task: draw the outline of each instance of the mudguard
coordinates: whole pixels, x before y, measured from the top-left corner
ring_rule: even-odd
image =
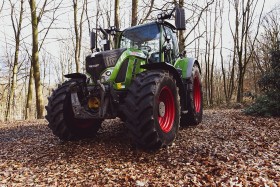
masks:
[[[185,57],[187,58],[179,58],[175,63],[174,67],[177,69],[183,70],[182,71],[182,78],[187,79],[191,77],[192,72],[192,68],[194,64],[197,64],[199,68],[200,73],[201,73],[201,69],[199,64],[197,60],[193,58]]]
[[[85,82],[86,82],[87,76],[85,74],[79,73],[71,73],[73,74],[68,74],[64,75],[64,77],[74,79],[80,79],[84,81]]]

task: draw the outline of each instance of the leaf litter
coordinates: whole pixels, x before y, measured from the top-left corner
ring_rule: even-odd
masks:
[[[181,128],[177,137],[173,144],[156,152],[147,152],[134,148],[130,143],[126,129],[119,119],[104,121],[96,138],[71,142],[64,142],[55,137],[48,128],[46,120],[22,121],[0,123],[0,186],[21,186],[25,185],[34,186],[142,186],[261,186],[280,187],[280,118],[267,118],[247,116],[243,115],[240,110],[205,110],[202,124],[195,127]]]

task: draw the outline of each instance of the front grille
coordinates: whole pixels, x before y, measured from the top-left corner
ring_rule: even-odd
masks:
[[[129,60],[128,58],[122,63],[117,76],[115,80],[115,82],[124,82],[125,80],[127,69]]]
[[[100,52],[94,55],[96,56],[92,57],[91,56],[91,55],[86,57],[86,71],[92,76],[94,80],[98,80],[102,71],[109,67],[111,67],[115,66],[116,63],[120,56],[126,49],[115,49],[113,50]]]

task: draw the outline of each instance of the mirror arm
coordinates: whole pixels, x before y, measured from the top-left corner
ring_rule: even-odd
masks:
[[[100,27],[101,28],[99,28],[102,33],[104,34],[105,38],[104,39],[108,40],[108,34],[104,29]]]

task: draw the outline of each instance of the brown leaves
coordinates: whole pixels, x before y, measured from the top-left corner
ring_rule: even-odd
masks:
[[[280,118],[263,118],[243,116],[238,110],[206,110],[202,124],[195,127],[180,129],[177,139],[172,145],[157,152],[148,153],[135,149],[130,145],[126,130],[119,120],[107,120],[103,123],[103,127],[95,139],[72,142],[62,142],[52,135],[45,121],[25,121],[7,124],[0,124],[0,185],[16,186],[29,185],[64,186],[68,185],[73,186],[273,186],[280,186]]]

